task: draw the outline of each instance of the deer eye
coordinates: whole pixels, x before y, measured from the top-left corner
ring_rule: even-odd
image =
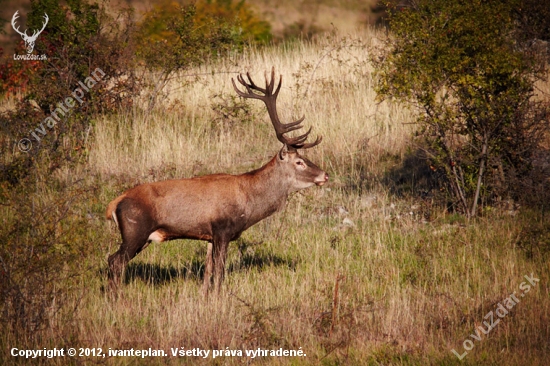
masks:
[[[300,166],[304,166],[305,165],[303,161],[299,160],[297,162],[296,160],[296,165]]]

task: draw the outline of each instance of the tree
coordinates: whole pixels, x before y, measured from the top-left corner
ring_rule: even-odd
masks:
[[[546,64],[543,60],[544,54],[525,37],[517,37],[519,24],[518,15],[525,17],[526,11],[519,0],[472,0],[458,1],[436,0],[417,0],[410,6],[401,8],[388,3],[391,34],[379,57],[374,59],[377,78],[377,91],[381,97],[395,98],[413,105],[418,110],[419,135],[423,140],[423,146],[433,167],[444,171],[445,186],[456,204],[457,209],[469,217],[477,215],[479,201],[488,202],[512,191],[512,182],[526,174],[531,167],[534,153],[547,130],[549,113],[548,100],[542,100],[535,95],[535,83],[547,74]]]

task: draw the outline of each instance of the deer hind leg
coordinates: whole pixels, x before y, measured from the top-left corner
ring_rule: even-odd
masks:
[[[127,242],[123,242],[118,251],[112,255],[108,257],[109,269],[109,288],[116,290],[122,281],[124,271],[129,261],[134,258],[139,251],[147,244],[146,238],[143,240],[137,240],[128,244]]]
[[[211,282],[213,269],[213,244],[210,242],[208,242],[207,249],[207,253],[206,258],[204,275],[203,282],[203,293],[206,298],[208,295],[209,287]]]
[[[118,251],[108,258],[109,270],[109,287],[115,291],[121,283],[125,268],[129,261],[132,259],[147,246],[151,230],[147,229],[146,220],[138,220],[126,217],[122,212],[121,205],[124,201],[117,207],[117,215],[120,229],[123,241]]]
[[[135,257],[147,244],[147,236],[128,242],[124,241],[117,252],[116,252],[108,258],[109,270],[109,288],[116,290],[122,281],[124,271],[129,261]]]
[[[122,244],[121,247],[115,254],[109,256],[108,260],[109,270],[109,288],[113,291],[117,291],[118,287],[121,282],[122,275],[126,265],[129,260],[126,251],[122,248]]]

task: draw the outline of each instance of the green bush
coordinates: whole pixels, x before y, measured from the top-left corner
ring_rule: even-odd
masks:
[[[266,44],[272,39],[271,26],[268,22],[260,19],[245,0],[204,0],[196,2],[198,24],[207,24],[210,18],[214,18],[226,23],[231,24],[236,28],[235,31],[238,32],[244,41],[250,44]]]
[[[125,48],[130,42],[131,25],[129,12],[120,12],[118,22],[110,17],[102,6],[82,0],[71,0],[60,6],[59,2],[51,0],[37,0],[32,2],[28,18],[29,28],[33,29],[42,25],[44,14],[49,14],[49,23],[36,42],[35,54],[46,55],[47,60],[32,62],[31,66],[25,66],[10,68],[11,60],[4,65],[2,74],[4,90],[11,86],[24,86],[23,95],[17,102],[16,107],[0,114],[0,128],[11,140],[11,144],[1,144],[2,153],[8,155],[21,138],[31,138],[33,148],[26,154],[32,157],[40,152],[49,154],[51,160],[63,159],[74,160],[80,155],[94,117],[99,113],[109,112],[130,102],[137,89],[137,79],[133,77],[131,47]],[[99,68],[102,75],[101,82],[88,90],[83,91],[82,101],[68,112],[57,114],[58,122],[54,127],[45,127],[44,121],[57,110],[59,103],[63,103],[76,88],[81,88],[81,84]],[[42,129],[46,130],[43,138],[39,139],[29,137],[37,128]],[[29,61],[17,61],[24,64]]]
[[[518,38],[518,14],[523,14],[520,0],[480,1],[472,0],[457,2],[442,0],[418,0],[410,7],[389,6],[389,20],[392,33],[380,57],[374,59],[378,79],[377,90],[381,97],[395,98],[409,103],[418,109],[419,135],[433,168],[445,172],[445,186],[456,204],[456,209],[471,217],[478,213],[478,201],[489,203],[493,200],[514,194],[514,185],[529,172],[536,152],[548,126],[549,101],[536,99],[534,85],[546,75],[545,55],[525,38]]]
[[[88,221],[77,213],[82,202],[91,199],[92,190],[77,181],[60,189],[55,186],[57,182],[51,178],[38,180],[35,175],[30,174],[27,179],[22,179],[15,188],[5,183],[0,184],[0,215],[3,220],[0,229],[0,322],[5,337],[9,335],[24,338],[39,338],[41,330],[47,327],[49,319],[57,313],[65,304],[65,298],[71,294],[65,289],[70,285],[72,278],[83,273],[87,256],[94,250],[89,245]]]
[[[218,58],[227,56],[234,52],[240,52],[246,44],[259,44],[267,42],[271,37],[269,24],[256,18],[248,5],[243,1],[236,3],[230,0],[200,1],[194,3],[181,5],[174,1],[166,0],[154,6],[152,10],[146,13],[142,22],[138,25],[137,40],[137,55],[154,77],[149,84],[151,95],[148,109],[153,108],[157,98],[171,78],[177,73]]]
[[[2,69],[3,85],[18,87],[22,95],[14,107],[5,109],[0,115],[0,215],[2,222],[0,229],[0,326],[4,330],[2,342],[11,337],[23,340],[35,339],[64,305],[73,278],[82,274],[89,253],[93,250],[89,220],[82,213],[82,204],[93,200],[94,186],[87,181],[73,179],[71,171],[86,160],[86,143],[95,117],[100,113],[108,113],[116,110],[132,97],[137,85],[132,73],[130,52],[131,20],[129,12],[119,12],[119,23],[113,19],[101,5],[83,0],[69,0],[63,4],[50,0],[32,0],[28,20],[29,29],[42,27],[44,13],[49,15],[49,23],[36,42],[35,54],[46,54],[47,60],[34,62],[16,67],[9,60]],[[69,105],[66,100],[76,88],[82,88],[79,81],[90,87],[68,112],[60,113],[59,104]],[[26,152],[20,151],[18,141],[27,137],[33,146]],[[99,70],[96,77],[102,80],[92,87],[86,79]],[[56,124],[46,124],[55,112],[59,118]],[[40,138],[34,140],[33,133]]]

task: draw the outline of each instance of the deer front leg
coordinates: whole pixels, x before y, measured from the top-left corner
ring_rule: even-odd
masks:
[[[207,251],[203,281],[203,294],[206,298],[207,297],[212,276],[213,266],[213,244],[210,242],[208,242],[207,247]]]
[[[219,293],[221,288],[221,284],[223,280],[226,260],[229,241],[225,240],[221,240],[214,243],[213,248],[213,254],[214,280],[214,284],[215,292]]]

